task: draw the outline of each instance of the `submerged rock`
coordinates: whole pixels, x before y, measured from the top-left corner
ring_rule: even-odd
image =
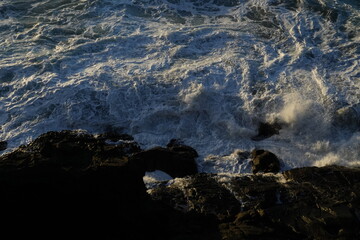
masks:
[[[278,135],[279,134],[279,130],[282,128],[280,124],[275,122],[276,123],[269,124],[271,123],[265,123],[261,122],[259,125],[258,129],[258,133],[256,136],[252,137],[252,140],[257,141],[263,140],[270,137],[274,135]]]
[[[251,154],[252,156],[252,172],[254,173],[263,172],[265,173],[270,172],[274,173],[279,172],[280,168],[280,162],[276,155],[268,151],[255,149],[256,150],[253,150]]]
[[[350,106],[346,106],[339,109],[335,112],[333,122],[335,126],[350,130],[351,131],[356,131],[360,130],[360,114],[357,109],[355,105],[355,107]],[[359,104],[358,108],[360,109]]]

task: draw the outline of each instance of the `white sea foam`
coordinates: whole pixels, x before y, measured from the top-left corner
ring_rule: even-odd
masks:
[[[344,165],[359,165],[359,109],[360,87],[359,48],[360,40],[359,29],[360,9],[357,1],[345,0],[308,1],[260,0],[239,1],[195,0],[105,0],[80,1],[40,0],[18,1],[5,0],[0,2],[0,140],[8,140],[10,150],[49,130],[84,129],[92,133],[100,133],[110,128],[133,135],[143,148],[166,144],[171,138],[180,138],[199,152],[199,165],[203,171],[237,173],[250,171],[248,165],[233,154],[238,151],[249,151],[256,147],[268,149],[278,155],[286,168],[334,163]],[[257,134],[257,124],[264,121],[279,121],[284,125],[279,134],[258,142],[252,141],[251,137]]]
[[[164,172],[159,170],[155,170],[157,171],[150,172],[146,172],[144,177],[143,178],[144,183],[145,183],[147,188],[150,189],[152,188],[161,182],[165,182],[169,181],[173,179],[171,176]]]

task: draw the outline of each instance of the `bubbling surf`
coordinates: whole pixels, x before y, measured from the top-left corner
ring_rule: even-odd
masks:
[[[236,173],[250,171],[242,153],[257,148],[264,148],[277,154],[283,162],[283,169],[305,166],[321,166],[331,164],[358,166],[360,157],[360,57],[360,7],[358,1],[344,0],[247,0],[88,0],[35,0],[21,1],[5,0],[0,3],[0,140],[8,142],[8,151],[35,138],[46,131],[69,129],[84,129],[93,134],[111,130],[130,134],[145,148],[157,145],[165,145],[172,138],[180,139],[200,152],[198,162],[202,171]],[[282,126],[279,133],[259,141],[253,141],[260,123],[276,123]]]

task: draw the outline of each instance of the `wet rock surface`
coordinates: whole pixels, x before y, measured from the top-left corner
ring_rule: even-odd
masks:
[[[256,233],[259,239],[352,239],[359,236],[359,220],[355,213],[359,210],[358,198],[360,189],[358,184],[353,185],[351,181],[357,182],[359,169],[350,169],[334,166],[319,168],[306,168],[294,169],[275,176],[256,176],[234,179],[232,183],[235,191],[244,203],[243,207],[244,211],[237,215],[234,222],[222,225],[223,233],[230,236],[239,232],[243,236],[237,239],[251,239]]]
[[[11,234],[12,239],[32,238],[43,239],[197,239],[360,239],[360,168],[349,168],[337,166],[299,168],[277,173],[266,173],[231,175],[199,173],[193,168],[197,154],[195,150],[177,140],[171,141],[166,147],[144,150],[127,135],[110,136],[104,134],[95,136],[80,132],[64,131],[46,133],[30,143],[0,157],[0,187],[3,224],[3,234]],[[146,189],[142,178],[147,170],[162,168],[167,173],[179,177],[152,189]],[[187,170],[181,166],[192,161]]]
[[[270,172],[274,173],[279,172],[280,168],[280,162],[276,155],[268,151],[260,149],[255,149],[251,152],[252,162],[252,172],[255,173],[261,172],[266,173]]]
[[[359,113],[360,105],[358,105],[353,107],[349,106],[343,107],[337,110],[334,115],[334,119],[333,122],[334,126],[350,130],[351,131],[358,131],[360,128],[360,115]]]
[[[226,181],[221,176],[205,174],[192,176],[178,181],[170,185],[155,189],[150,192],[152,197],[169,205],[173,208],[185,212],[194,212],[217,218],[221,239],[357,239],[360,235],[360,220],[359,216],[360,202],[359,168],[353,169],[336,166],[329,166],[320,168],[310,167],[291,170],[276,174],[267,174],[247,175],[235,177],[228,177]]]
[[[150,191],[153,199],[162,201],[163,202],[175,209],[186,212],[195,212],[207,216],[212,216],[219,220],[224,220],[230,218],[235,214],[240,211],[240,205],[236,198],[229,190],[225,188],[216,180],[215,175],[201,173],[177,181],[169,186],[162,186]]]
[[[274,135],[278,135],[282,127],[280,123],[274,122],[276,123],[266,123],[260,122],[258,128],[258,133],[256,136],[252,137],[252,140],[256,141],[260,141],[270,137]]]

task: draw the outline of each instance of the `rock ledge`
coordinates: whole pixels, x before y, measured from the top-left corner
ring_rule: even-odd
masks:
[[[11,234],[13,239],[33,238],[42,239],[208,239],[360,239],[360,169],[336,166],[299,168],[279,173],[259,173],[262,172],[277,172],[266,169],[254,174],[231,176],[201,173],[197,173],[195,159],[197,155],[196,151],[176,140],[171,141],[166,148],[162,147],[144,150],[128,135],[111,136],[107,134],[95,136],[75,131],[64,131],[45,133],[28,145],[22,146],[10,153],[0,156],[0,183],[2,214],[4,220],[2,234]],[[147,192],[142,179],[146,171],[162,170],[176,178]]]

